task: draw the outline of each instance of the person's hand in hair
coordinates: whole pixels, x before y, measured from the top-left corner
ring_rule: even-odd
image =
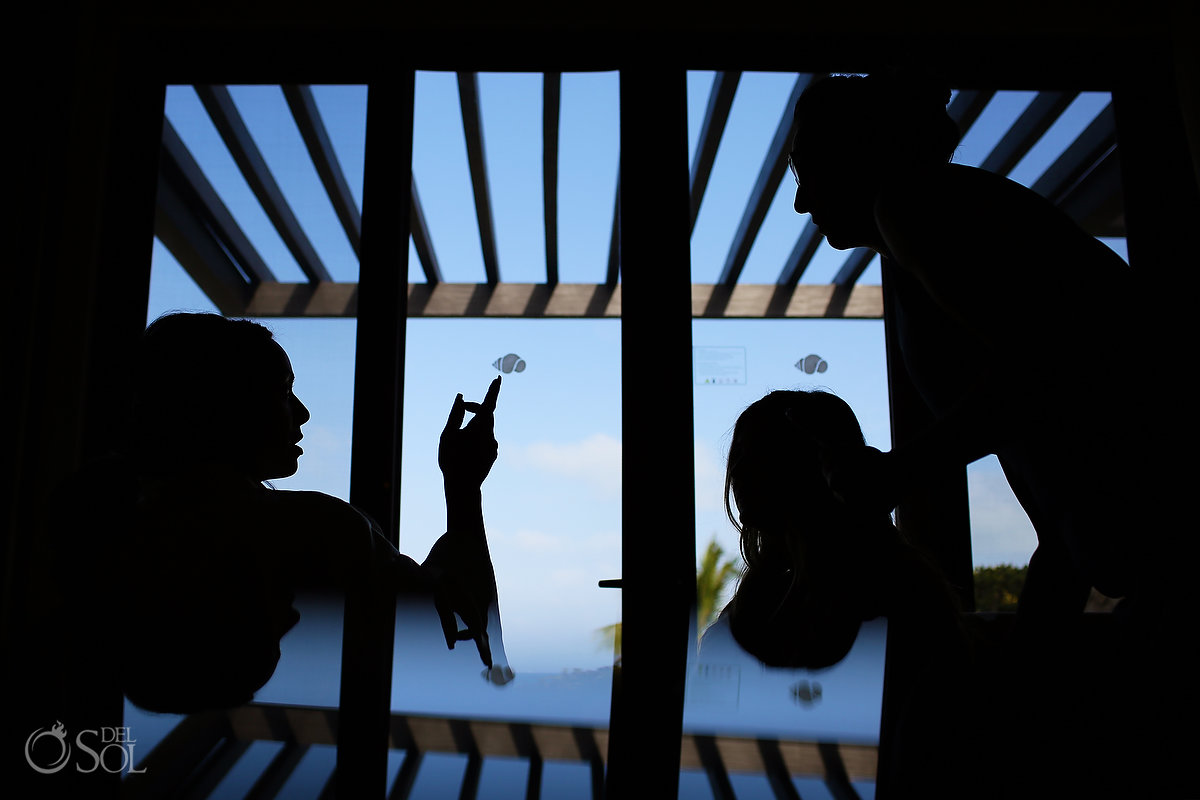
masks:
[[[899,501],[899,477],[897,473],[894,454],[865,445],[862,446],[826,446],[821,448],[821,469],[830,490],[842,503],[855,510],[866,514],[877,513],[890,513]]]

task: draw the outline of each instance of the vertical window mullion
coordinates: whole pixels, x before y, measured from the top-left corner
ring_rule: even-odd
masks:
[[[608,796],[674,797],[678,790],[683,704],[690,617],[695,597],[694,451],[691,405],[691,310],[689,244],[690,233],[685,70],[680,69],[620,71],[621,174],[620,179],[620,258],[622,277],[622,434],[624,444],[622,506],[622,661],[613,690],[607,785]]]
[[[369,85],[364,173],[361,256],[359,273],[350,502],[374,518],[394,544],[398,544],[399,496],[407,291],[414,73],[408,68],[387,81]],[[346,596],[336,776],[339,797],[385,797],[395,604],[360,585],[349,589]]]

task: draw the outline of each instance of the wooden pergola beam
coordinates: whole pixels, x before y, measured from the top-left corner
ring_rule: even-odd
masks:
[[[517,318],[619,318],[621,314],[621,287],[602,284],[571,283],[567,284],[500,283],[494,286],[484,283],[411,283],[408,287],[408,317]],[[838,287],[834,284],[783,286],[772,284],[739,284],[732,289],[712,284],[692,284],[692,317],[721,318],[879,318],[883,315],[880,286],[858,285],[851,286],[843,308],[838,312]],[[358,288],[356,283],[328,282],[314,286],[306,283],[272,283],[259,285],[242,313],[250,317],[275,318],[354,317],[358,309]],[[718,313],[710,312],[710,301],[715,293],[725,293]]]

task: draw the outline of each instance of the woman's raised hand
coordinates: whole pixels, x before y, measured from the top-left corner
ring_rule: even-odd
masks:
[[[448,486],[478,488],[487,476],[497,457],[498,447],[494,434],[494,412],[502,378],[498,375],[490,385],[483,401],[479,403],[465,401],[462,394],[456,395],[446,426],[441,434],[438,453],[438,462]],[[464,428],[462,424],[468,410],[475,415]]]

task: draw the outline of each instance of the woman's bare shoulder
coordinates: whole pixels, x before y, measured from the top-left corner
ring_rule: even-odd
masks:
[[[348,502],[334,496],[320,492],[303,490],[272,490],[265,493],[264,504],[271,513],[296,526],[331,526],[342,527],[349,526],[369,528],[371,523],[364,515]]]

